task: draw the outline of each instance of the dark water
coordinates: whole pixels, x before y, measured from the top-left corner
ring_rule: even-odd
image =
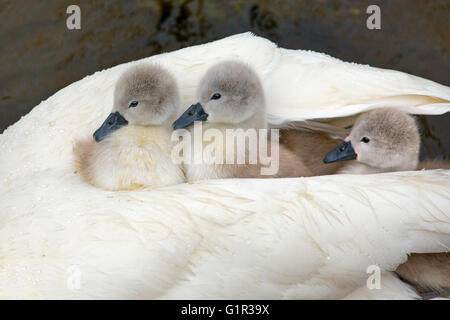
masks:
[[[96,71],[128,61],[217,39],[240,32],[251,31],[274,41],[283,47],[295,49],[308,49],[323,52],[344,60],[403,71],[427,78],[450,86],[450,0],[386,0],[382,1],[348,0],[248,1],[244,0],[216,1],[189,0],[157,1],[134,0],[130,1],[64,1],[59,0],[41,1],[4,1],[0,2],[0,132],[15,122],[37,104],[65,86]],[[450,152],[450,114],[443,116],[430,116],[420,117],[424,139],[422,157],[448,156]],[[367,30],[366,25],[366,9],[369,4],[378,4],[381,9],[382,30]],[[81,30],[69,31],[66,27],[66,8],[71,4],[78,4],[81,9]]]

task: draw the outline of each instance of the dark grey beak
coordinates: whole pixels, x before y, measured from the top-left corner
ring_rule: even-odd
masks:
[[[107,135],[128,124],[128,122],[119,112],[115,112],[110,114],[100,127],[100,128],[95,131],[94,135],[94,139],[98,142],[104,139]]]
[[[174,131],[175,130],[185,128],[191,125],[196,121],[206,121],[208,114],[206,114],[201,104],[197,103],[190,106],[173,124]]]
[[[354,150],[352,146],[350,141],[346,141],[348,142],[343,142],[340,144],[334,149],[328,153],[326,155],[323,160],[324,163],[330,163],[339,161],[352,160],[356,159],[357,155]]]

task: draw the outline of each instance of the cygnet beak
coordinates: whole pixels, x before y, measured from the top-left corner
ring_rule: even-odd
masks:
[[[190,106],[173,124],[174,131],[175,130],[185,128],[191,125],[196,121],[206,121],[208,116],[205,112],[201,104],[197,103]]]
[[[107,135],[128,124],[128,122],[120,113],[116,111],[116,112],[110,114],[100,127],[100,128],[95,131],[94,135],[94,139],[98,142],[104,139]]]
[[[339,161],[352,160],[356,159],[357,155],[354,150],[350,141],[345,141],[340,144],[334,149],[325,155],[325,156],[323,160],[324,163],[330,163]]]

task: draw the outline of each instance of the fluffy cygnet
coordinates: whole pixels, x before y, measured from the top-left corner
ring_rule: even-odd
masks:
[[[173,123],[174,129],[188,128],[196,121],[203,121],[202,126],[203,132],[209,129],[218,130],[224,138],[230,130],[241,130],[256,129],[257,135],[248,137],[248,142],[245,146],[245,163],[238,164],[236,151],[233,164],[213,163],[213,157],[208,159],[204,158],[202,163],[185,163],[184,165],[187,181],[218,178],[290,177],[309,176],[310,172],[298,158],[286,148],[279,144],[279,153],[278,172],[271,174],[262,173],[261,168],[270,166],[263,165],[258,156],[257,163],[250,163],[249,159],[250,151],[249,145],[257,146],[259,152],[259,144],[262,140],[259,135],[261,129],[267,129],[265,97],[262,85],[256,72],[246,64],[236,61],[226,61],[217,64],[210,68],[200,82],[198,87],[197,94],[198,103],[191,106]],[[229,144],[230,140],[224,139],[228,143],[223,143],[223,158],[230,154]],[[268,156],[273,155],[269,138],[267,144]],[[188,130],[191,132],[196,131],[192,127]],[[208,144],[203,141],[203,148]]]
[[[324,163],[329,163],[346,160],[357,160],[348,163],[343,168],[339,170],[339,173],[348,173],[361,174],[385,172],[415,170],[417,169],[420,144],[420,139],[418,129],[414,120],[411,116],[404,112],[394,108],[380,108],[365,113],[358,117],[353,127],[349,136],[338,146],[327,154],[324,159]]]
[[[78,168],[85,179],[93,185],[108,190],[131,190],[146,187],[156,187],[180,183],[185,181],[181,166],[175,164],[171,158],[171,125],[179,108],[179,93],[175,79],[163,68],[157,65],[149,64],[140,64],[125,71],[116,84],[114,94],[114,104],[111,113],[94,134],[94,140],[84,141],[77,144],[74,149],[78,162]]]
[[[413,118],[408,114],[393,108],[381,108],[363,114],[358,117],[349,136],[337,147],[326,155],[324,159],[324,163],[356,159],[356,161],[350,161],[341,168],[338,173],[368,174],[382,172],[427,169],[450,169],[449,163],[444,160],[428,160],[418,163],[420,144],[419,130]],[[401,278],[414,285],[421,291],[426,290],[434,290],[441,294],[450,288],[450,254],[446,253],[436,254],[412,254],[407,261],[396,270]]]

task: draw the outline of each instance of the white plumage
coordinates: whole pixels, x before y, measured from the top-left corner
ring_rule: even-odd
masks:
[[[92,135],[111,109],[113,85],[123,71],[136,61],[94,74],[59,91],[5,131],[0,137],[0,298],[343,298],[366,284],[368,265],[377,264],[383,270],[394,270],[410,252],[443,252],[450,248],[450,171],[441,170],[364,175],[343,175],[308,178],[253,180],[220,180],[177,185],[151,190],[111,192],[95,188],[87,184],[74,172],[72,147],[75,140]],[[210,65],[222,59],[242,59],[259,72],[266,90],[270,118],[274,124],[301,119],[330,118],[349,115],[382,105],[381,101],[419,113],[440,114],[450,110],[450,88],[403,73],[346,63],[318,53],[280,49],[267,40],[245,33],[211,43],[145,59],[157,62],[170,70],[177,78],[184,106],[192,104],[197,82]],[[395,297],[414,297],[405,286]],[[79,276],[81,287],[72,286]],[[389,277],[386,288],[395,287]]]

